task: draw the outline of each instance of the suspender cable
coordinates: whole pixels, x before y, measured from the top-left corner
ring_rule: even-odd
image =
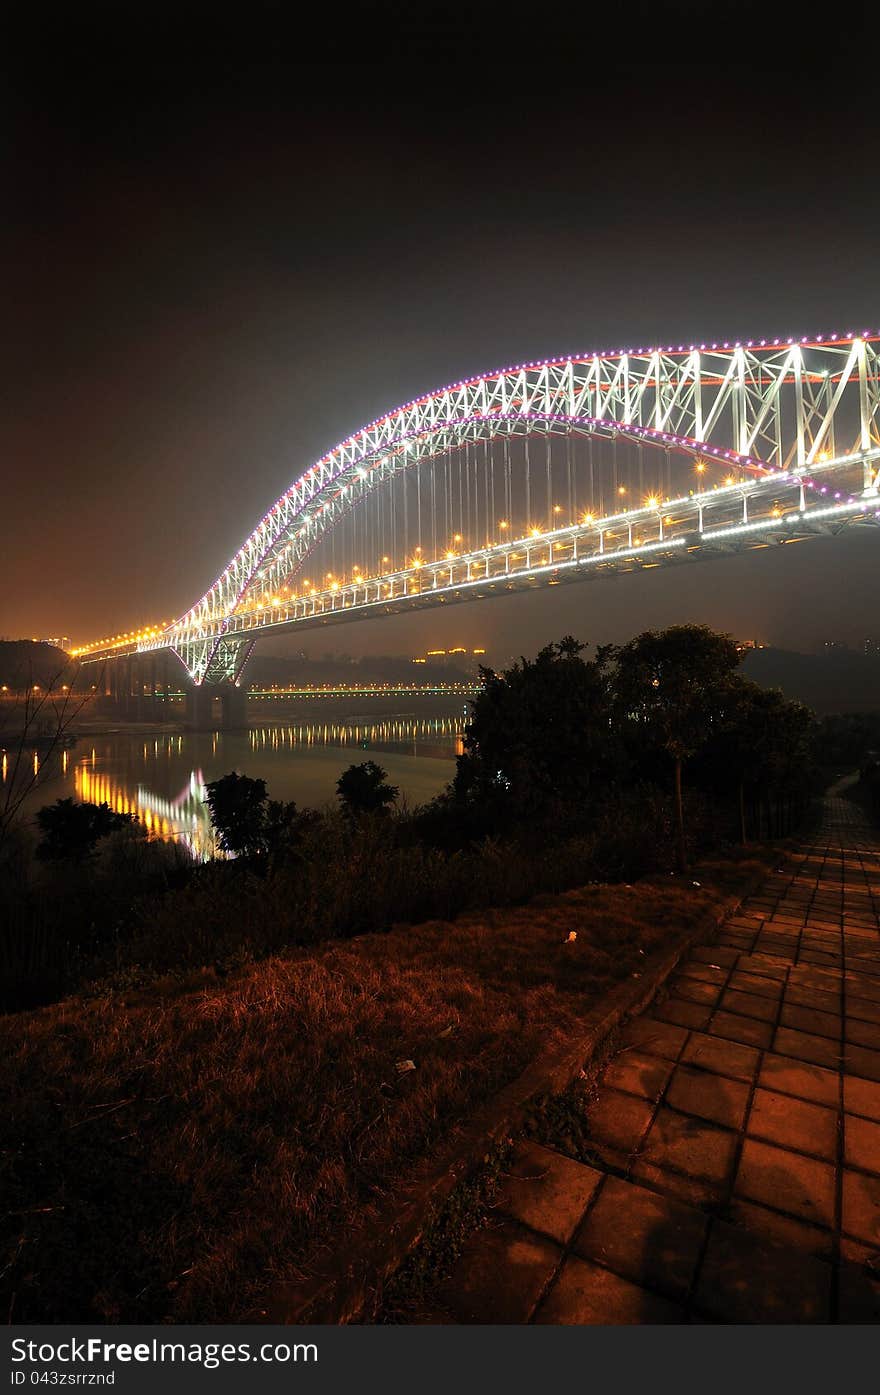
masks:
[[[403,509],[403,565],[407,566],[410,553],[409,546],[408,494],[409,469],[405,466],[401,472],[401,481]]]
[[[512,511],[511,500],[512,496],[511,477],[510,440],[509,431],[504,435],[503,442],[504,493],[504,512],[506,521],[510,522]]]
[[[546,471],[547,503],[547,526],[552,530],[554,519],[552,489],[552,440],[548,422],[545,431]]]
[[[422,545],[421,497],[421,474],[422,462],[421,459],[417,462],[416,473],[416,493],[417,515],[417,544],[421,552]]]
[[[589,511],[595,513],[601,513],[601,509],[596,509],[594,466],[594,450],[593,435],[588,435],[588,472],[589,494]]]
[[[495,442],[490,438],[485,444],[485,457],[488,463],[487,476],[487,487],[490,492],[491,512],[490,511],[490,504],[485,505],[485,531],[489,541],[495,542],[495,523],[499,521],[495,519]]]
[[[436,560],[437,554],[437,518],[436,495],[436,480],[437,464],[435,459],[430,462],[431,512],[432,540],[432,558]]]

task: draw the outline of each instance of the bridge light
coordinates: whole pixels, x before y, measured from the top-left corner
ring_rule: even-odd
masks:
[[[498,527],[502,530],[505,530],[510,526],[506,520],[501,520]]]
[[[594,514],[589,512],[584,514],[582,521],[585,524],[592,524],[594,521]]]
[[[647,498],[646,502],[646,506],[653,509],[659,507],[659,500],[657,496],[652,495]]]
[[[619,496],[624,496],[627,492],[626,487],[621,485],[618,488],[617,492]]]
[[[538,527],[533,527],[530,531],[531,536],[536,538],[541,536],[541,531]]]
[[[454,542],[458,543],[462,541],[462,534],[455,534],[453,538]]]
[[[553,510],[554,514],[559,514],[563,511],[562,510],[561,506],[557,505],[556,505]]]
[[[695,471],[699,474],[705,473],[706,467],[705,463],[701,461],[697,461],[695,465]]]

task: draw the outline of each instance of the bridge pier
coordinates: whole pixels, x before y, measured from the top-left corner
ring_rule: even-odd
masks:
[[[210,686],[199,685],[191,688],[187,688],[185,694],[185,701],[184,724],[187,729],[197,731],[206,731],[214,729],[213,716],[213,692]]]
[[[245,688],[234,683],[220,684],[221,720],[221,730],[233,730],[246,728],[247,722],[247,692]]]
[[[247,695],[245,689],[231,682],[215,684],[205,683],[186,689],[184,725],[191,731],[210,731],[217,730],[228,731],[245,728],[247,723],[246,714]],[[219,704],[219,712],[215,713],[215,698]]]

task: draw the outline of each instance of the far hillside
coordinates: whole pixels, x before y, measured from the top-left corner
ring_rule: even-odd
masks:
[[[65,681],[58,678],[71,664],[70,656],[62,649],[50,643],[25,639],[12,640],[0,640],[0,685],[12,690],[18,690],[31,684],[48,685],[56,681]]]
[[[769,647],[749,651],[740,668],[740,674],[766,688],[780,689],[786,698],[802,702],[819,714],[880,711],[880,657],[864,654],[855,650],[836,650],[820,654],[805,654]]]

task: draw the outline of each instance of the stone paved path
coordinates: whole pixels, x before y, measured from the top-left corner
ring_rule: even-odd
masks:
[[[880,841],[845,795],[845,781],[825,799],[823,824],[726,924],[715,943],[696,949],[681,966],[664,1001],[626,1027],[621,1048],[605,1069],[589,1119],[598,1163],[594,1168],[532,1143],[519,1144],[491,1224],[471,1237],[451,1279],[444,1285],[438,1322],[525,1323],[880,1322]]]

